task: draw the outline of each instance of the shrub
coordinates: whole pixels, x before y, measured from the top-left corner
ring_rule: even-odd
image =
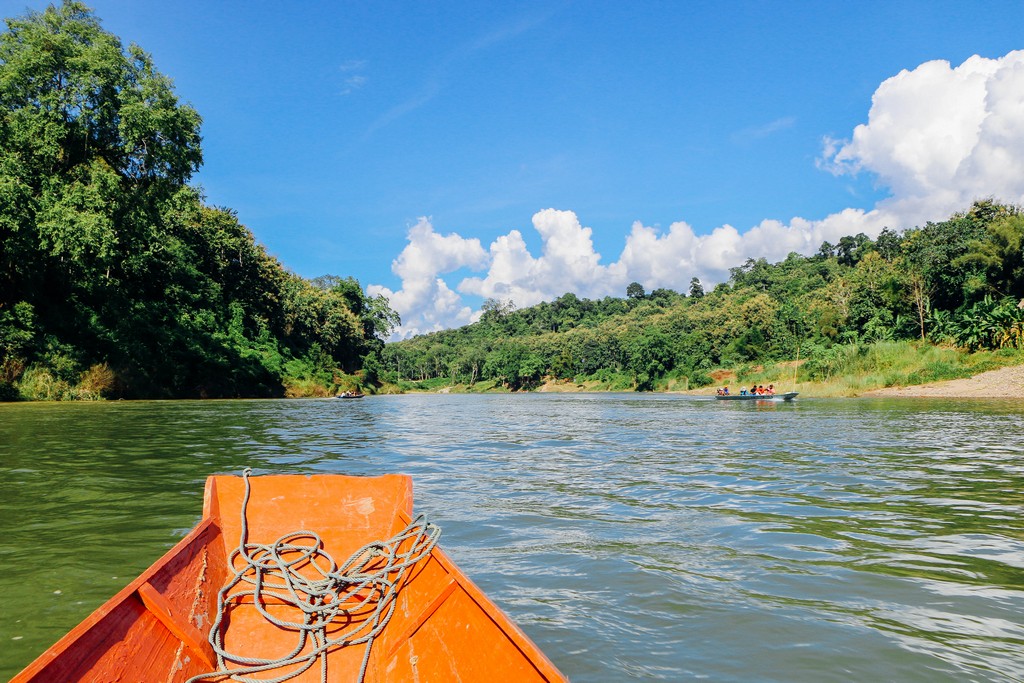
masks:
[[[689,384],[690,388],[699,388],[708,386],[714,383],[714,379],[712,377],[702,370],[694,370],[689,377]]]
[[[88,400],[97,400],[106,396],[116,387],[116,375],[106,363],[92,365],[89,369],[82,373],[80,381],[76,388],[77,398]]]

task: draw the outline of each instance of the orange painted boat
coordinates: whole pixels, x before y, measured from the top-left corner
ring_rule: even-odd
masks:
[[[206,482],[202,522],[164,556],[11,680],[16,683],[82,681],[165,682],[246,680],[339,681],[562,681],[566,679],[531,640],[458,569],[436,544],[436,528],[412,515],[412,482],[408,476],[352,477],[337,475],[274,475],[254,477],[212,476]],[[267,572],[273,564],[292,570],[300,588],[290,587]],[[323,586],[343,574],[342,588],[330,593]],[[367,577],[373,575],[383,588],[378,593]],[[310,602],[326,612],[307,612]],[[330,558],[350,558],[339,565]]]

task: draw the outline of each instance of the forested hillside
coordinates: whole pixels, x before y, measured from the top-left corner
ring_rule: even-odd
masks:
[[[83,4],[69,3],[8,21],[0,40],[0,398],[182,397],[275,396],[332,385],[339,371],[357,371],[364,355],[377,350],[398,320],[384,299],[367,297],[354,279],[327,277],[310,282],[288,271],[258,243],[232,210],[208,205],[199,190],[188,183],[202,163],[199,113],[176,97],[172,84],[139,46],[124,47]]]
[[[874,343],[907,340],[972,349],[1024,348],[1024,254],[1024,216],[1019,208],[985,200],[946,220],[901,232],[885,229],[875,241],[862,234],[842,238],[837,245],[826,243],[810,258],[793,253],[779,264],[753,259],[732,269],[730,279],[707,293],[696,278],[686,294],[662,289],[647,293],[638,282],[627,287],[626,298],[581,299],[570,292],[552,302],[517,310],[512,302],[488,301],[479,323],[386,345],[381,376],[394,382],[440,378],[468,386],[482,379],[514,389],[533,386],[545,379],[600,380],[606,387],[652,389],[679,378],[691,387],[710,384],[709,369],[802,358],[801,373],[808,379],[828,377],[842,361]]]

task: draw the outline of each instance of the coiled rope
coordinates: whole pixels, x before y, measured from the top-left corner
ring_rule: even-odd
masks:
[[[394,612],[398,591],[408,570],[430,553],[439,540],[440,529],[419,515],[403,530],[388,540],[371,542],[358,549],[339,567],[323,548],[323,543],[315,532],[303,530],[286,533],[271,544],[249,543],[246,510],[250,496],[250,467],[243,471],[245,490],[241,512],[241,532],[239,545],[227,559],[231,577],[218,593],[217,616],[211,627],[209,640],[217,657],[218,671],[193,676],[187,683],[195,683],[223,676],[246,683],[282,683],[303,673],[320,661],[321,683],[327,683],[327,657],[329,651],[342,647],[366,644],[357,681],[363,681],[374,639],[383,631]],[[249,598],[265,619],[283,629],[296,632],[297,643],[289,654],[275,658],[257,658],[229,652],[224,647],[224,621],[233,607],[242,603],[243,598]],[[272,614],[266,608],[268,598],[300,616],[302,621],[286,620]],[[275,677],[260,678],[251,676],[283,667],[298,667]],[[340,628],[340,634],[328,637],[328,627]],[[318,577],[304,576],[299,569]]]

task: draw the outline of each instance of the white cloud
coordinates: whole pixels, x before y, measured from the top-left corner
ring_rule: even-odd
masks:
[[[478,238],[465,239],[454,233],[443,236],[435,233],[429,218],[423,217],[408,232],[408,244],[393,263],[391,270],[404,281],[428,279],[440,273],[447,273],[463,267],[479,268],[486,263],[486,256]]]
[[[463,279],[458,288],[461,292],[490,298],[511,299],[520,307],[532,305],[568,292],[588,297],[599,297],[618,291],[622,275],[617,265],[600,266],[600,255],[594,251],[591,228],[582,226],[574,212],[546,209],[533,215],[533,226],[542,238],[542,255],[536,259],[530,254],[520,232],[515,230],[493,242],[490,248],[490,266],[485,277],[474,277]]]
[[[814,253],[824,240],[835,242],[842,236],[862,232],[875,236],[888,223],[889,215],[880,211],[865,212],[857,209],[848,209],[819,221],[810,221],[797,217],[787,225],[775,220],[766,220],[742,234],[730,225],[719,226],[709,234],[698,236],[686,222],[673,223],[667,233],[660,233],[657,229],[634,223],[619,261],[612,266],[622,272],[621,283],[637,281],[649,289],[664,287],[686,292],[692,277],[698,277],[706,286],[726,280],[730,268],[740,265],[748,258],[764,257],[771,261],[783,260],[791,251],[806,254]]]
[[[1016,51],[996,60],[973,56],[954,69],[947,61],[929,61],[910,71],[905,70],[882,83],[873,96],[867,123],[856,127],[851,140],[841,143],[827,138],[824,163],[837,173],[869,172],[877,176],[878,183],[890,189],[891,196],[879,203],[879,209],[891,213],[899,224],[907,225],[959,211],[978,198],[990,195],[1015,204],[1024,200],[1024,165],[1019,161],[1024,153],[1024,51]]]
[[[698,236],[686,222],[674,222],[666,232],[634,222],[618,260],[605,266],[594,248],[591,229],[582,225],[573,211],[546,209],[533,215],[533,226],[542,240],[542,255],[533,257],[518,229],[496,238],[485,253],[478,240],[436,233],[425,218],[409,231],[409,243],[392,265],[403,283],[397,293],[375,285],[370,293],[384,293],[403,318],[401,337],[467,323],[479,315],[464,305],[458,293],[513,300],[521,308],[571,292],[590,298],[622,294],[628,282],[639,281],[647,288],[668,287],[684,292],[695,275],[707,286],[727,279],[729,269],[752,257],[779,260],[791,252],[811,254],[825,241],[863,232],[874,237],[884,226],[907,227],[941,219],[984,196],[1019,204],[1024,203],[1024,92],[1024,51],[1016,51],[996,60],[973,56],[955,69],[946,61],[933,61],[885,80],[874,93],[867,123],[857,126],[849,141],[823,137],[823,155],[817,165],[837,175],[871,173],[891,194],[872,209],[848,208],[816,221],[794,216],[788,223],[767,219],[743,232],[728,224]],[[454,291],[438,276],[466,267],[480,274],[462,279]],[[792,119],[781,119],[749,134],[768,134],[787,126]]]
[[[392,263],[392,270],[402,281],[401,289],[394,291],[379,285],[368,285],[367,292],[371,295],[383,294],[402,318],[401,336],[408,336],[471,323],[473,312],[463,301],[438,275],[449,273],[464,267],[480,269],[487,265],[487,256],[477,238],[466,239],[454,233],[442,236],[435,232],[428,218],[422,217],[407,233],[408,244]]]

